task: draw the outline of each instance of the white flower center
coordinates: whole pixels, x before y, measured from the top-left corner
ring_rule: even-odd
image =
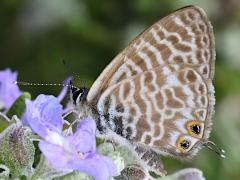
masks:
[[[45,140],[51,143],[56,145],[63,146],[64,142],[64,138],[59,134],[55,132],[49,131],[48,130],[48,134],[45,139]]]

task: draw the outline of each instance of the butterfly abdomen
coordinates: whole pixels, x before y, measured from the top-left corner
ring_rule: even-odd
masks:
[[[92,113],[97,122],[97,126],[98,130],[102,133],[104,133],[109,130],[110,130],[121,136],[123,136],[124,126],[123,127],[124,122],[123,122],[124,120],[122,116],[117,115],[117,111],[113,110],[113,109],[109,103],[109,101],[107,98],[106,101],[105,100],[104,105],[97,108],[96,109],[97,105],[92,105]],[[122,108],[118,110],[121,111]]]

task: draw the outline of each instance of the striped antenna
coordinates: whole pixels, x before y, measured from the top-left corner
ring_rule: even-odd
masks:
[[[56,83],[35,83],[20,81],[13,81],[13,83],[17,85],[28,86],[60,86],[64,87],[77,88],[77,89],[79,88],[71,84]]]

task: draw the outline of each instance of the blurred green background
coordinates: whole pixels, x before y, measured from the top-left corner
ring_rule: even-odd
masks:
[[[185,167],[195,167],[201,169],[207,179],[217,179],[221,180],[230,179],[240,179],[240,48],[240,0],[234,0],[146,0],[81,0],[1,0],[0,5],[0,70],[8,67],[19,72],[18,80],[30,82],[62,82],[67,76],[73,72],[79,74],[82,84],[90,87],[94,80],[117,53],[121,51],[136,35],[159,19],[172,11],[187,5],[193,4],[201,6],[207,13],[213,25],[216,41],[216,49],[217,53],[215,82],[216,92],[216,114],[213,121],[213,129],[211,139],[226,150],[226,159],[223,159],[206,149],[203,149],[191,162],[183,162],[175,160],[171,158],[164,158],[165,166],[169,174]],[[36,95],[41,93],[57,95],[61,88],[53,87],[21,87],[21,89],[26,90]],[[66,60],[67,66],[63,65],[62,60]]]

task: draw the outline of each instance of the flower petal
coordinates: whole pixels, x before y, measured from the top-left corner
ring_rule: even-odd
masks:
[[[16,84],[12,83],[17,80],[17,72],[13,72],[9,69],[5,69],[7,70],[0,71],[0,109],[4,109],[3,108],[9,109],[14,102],[22,93],[19,89],[19,88]]]
[[[71,147],[76,150],[78,152],[84,152],[82,153],[91,152],[96,152],[96,139],[95,135],[96,129],[96,124],[94,120],[90,118],[86,118],[82,120],[81,120],[80,124],[78,128],[78,129],[73,136],[69,137],[69,141],[71,141],[72,142],[68,144],[70,144],[74,147]]]
[[[96,125],[94,120],[90,118],[86,118],[80,122],[79,128],[75,134],[71,136],[64,137],[60,134],[54,132],[47,134],[53,138],[51,138],[56,140],[49,142],[50,138],[46,139],[48,141],[43,141],[38,144],[42,152],[53,166],[53,167],[60,168],[76,170],[86,173],[92,176],[97,180],[104,180],[111,176],[117,175],[117,169],[113,161],[108,157],[96,154],[96,142],[95,137]],[[58,141],[61,143],[54,143]]]
[[[68,168],[75,170],[78,170],[94,177],[95,179],[96,180],[105,180],[109,178],[107,177],[114,176],[118,173],[117,172],[116,167],[112,160],[109,158],[108,157],[96,154],[95,154],[82,160],[75,160],[68,163]]]
[[[56,97],[48,95],[39,95],[34,101],[26,100],[26,110],[25,119],[31,127],[33,131],[40,135],[42,138],[46,138],[49,134],[49,132],[54,132],[60,134],[61,134],[62,129],[64,122],[62,116],[63,110],[62,105],[61,105]]]
[[[50,162],[53,167],[58,168],[67,168],[67,166],[68,162],[73,160],[72,157],[74,156],[71,156],[67,153],[64,150],[61,146],[52,144],[48,142],[44,141],[40,141],[42,142],[39,142],[39,147],[41,151],[49,162]]]
[[[73,78],[71,76],[69,77],[65,80],[63,84],[65,85],[62,89],[57,98],[58,98],[59,102],[61,102],[63,100],[67,93],[69,88],[70,80]]]

